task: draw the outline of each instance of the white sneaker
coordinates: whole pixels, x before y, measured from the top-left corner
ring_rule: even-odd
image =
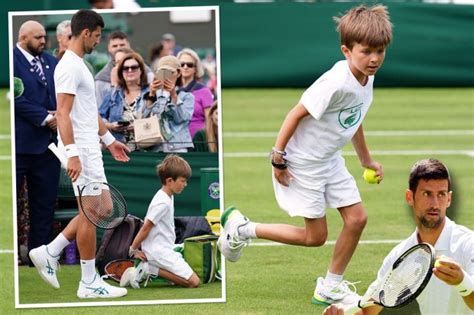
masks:
[[[144,287],[147,285],[148,280],[151,276],[149,272],[149,266],[147,262],[140,262],[137,267],[130,267],[126,269],[121,278],[120,286],[123,287],[130,285],[135,289],[140,289],[140,283],[146,280]]]
[[[221,217],[221,222],[223,229],[217,243],[219,248],[221,252],[229,261],[234,262],[238,261],[241,255],[242,248],[248,245],[249,241],[247,238],[243,238],[239,235],[238,228],[247,224],[248,224],[249,220],[244,216],[234,207],[230,207],[225,210]]]
[[[344,280],[342,282],[333,284],[331,283],[325,283],[324,278],[320,277],[317,279],[317,283],[312,300],[312,304],[328,305],[332,304],[337,303],[344,305],[352,305],[358,302],[362,297],[356,293],[356,289],[355,284]]]
[[[36,268],[39,274],[44,281],[52,286],[57,289],[61,287],[57,279],[57,274],[56,274],[59,269],[59,260],[60,256],[53,257],[49,253],[45,244],[41,246],[33,249],[29,252],[29,256],[32,262]]]
[[[96,274],[94,280],[89,284],[84,283],[82,280],[79,283],[79,287],[76,295],[80,298],[112,298],[125,296],[127,293],[127,289],[118,287],[111,286],[103,280],[103,277],[100,277],[99,274]]]

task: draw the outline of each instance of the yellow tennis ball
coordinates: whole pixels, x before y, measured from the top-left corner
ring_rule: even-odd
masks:
[[[435,262],[434,267],[437,268],[441,266],[440,260],[438,258]]]
[[[363,174],[363,177],[366,182],[370,184],[378,184],[379,182],[379,178],[380,177],[376,176],[376,172],[374,170],[366,168]]]

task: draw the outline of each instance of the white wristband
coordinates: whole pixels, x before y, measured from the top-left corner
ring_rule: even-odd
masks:
[[[100,136],[100,137],[102,141],[107,147],[113,143],[116,139],[115,138],[110,132],[111,131],[107,131],[104,135]]]
[[[470,295],[474,290],[474,282],[471,276],[468,274],[463,270],[464,277],[462,281],[462,282],[457,285],[454,286],[457,291],[458,291],[460,295],[464,297]]]
[[[77,147],[75,144],[70,144],[65,146],[66,156],[68,158],[74,157],[79,155]]]

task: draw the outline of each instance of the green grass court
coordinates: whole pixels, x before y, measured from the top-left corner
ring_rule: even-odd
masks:
[[[454,180],[454,203],[448,213],[455,216],[455,221],[474,229],[474,88],[459,89],[376,89],[373,104],[364,123],[368,145],[374,157],[384,165],[385,179],[381,185],[370,185],[363,182],[361,168],[351,146],[344,149],[347,166],[356,179],[369,215],[369,222],[362,237],[364,241],[400,240],[412,233],[414,225],[410,212],[404,201],[408,172],[414,162],[422,158],[437,157],[448,165]],[[319,248],[309,248],[286,246],[252,246],[245,249],[240,262],[227,264],[227,303],[136,306],[18,310],[17,313],[62,314],[96,314],[159,312],[165,314],[320,314],[323,308],[310,304],[316,278],[325,274],[333,247],[332,243]],[[302,219],[291,219],[276,206],[271,185],[271,170],[267,155],[274,142],[276,134],[287,112],[299,99],[303,89],[229,89],[223,91],[224,171],[225,204],[238,206],[244,214],[256,222],[302,224]],[[0,250],[13,249],[11,183],[10,142],[6,135],[10,133],[9,105],[2,89],[0,97],[0,212],[2,216]],[[20,267],[20,301],[24,303],[43,302],[77,302],[75,295],[80,268],[63,266],[59,276],[63,290],[57,291],[44,284],[34,269]],[[394,244],[360,244],[344,277],[351,281],[360,281],[358,291],[363,293],[373,279],[383,259]],[[137,300],[212,297],[220,294],[219,285],[214,284],[194,290],[166,288],[131,290],[125,301]],[[2,268],[0,293],[3,297],[0,313],[5,314],[15,313],[14,301],[13,254],[1,252],[0,259]],[[329,241],[335,241],[341,227],[341,220],[336,210],[328,209]]]

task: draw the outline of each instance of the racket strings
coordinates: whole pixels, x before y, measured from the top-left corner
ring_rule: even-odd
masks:
[[[111,186],[105,183],[94,183],[96,182],[88,184],[82,188],[80,200],[81,202],[81,206],[85,214],[92,223],[101,228],[108,229],[118,226],[123,220],[127,213],[127,208],[125,200],[118,190]]]
[[[424,248],[420,248],[405,257],[392,272],[390,276],[386,280],[380,293],[380,300],[385,306],[392,307],[402,304],[412,297],[419,290],[431,269],[431,252],[426,251]]]

